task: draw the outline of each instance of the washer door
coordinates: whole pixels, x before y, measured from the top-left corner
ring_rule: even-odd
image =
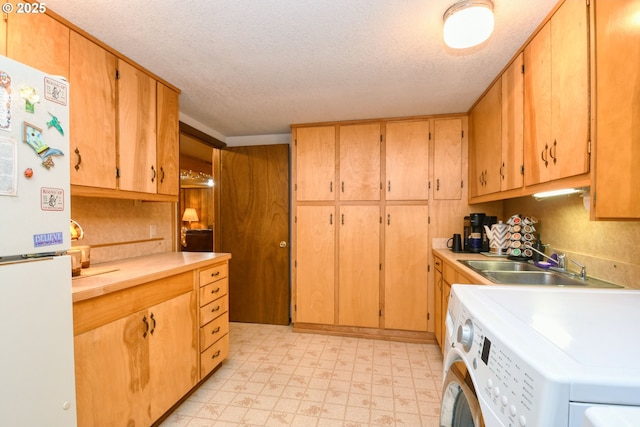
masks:
[[[471,379],[466,373],[466,368],[462,362],[456,362],[449,370],[445,378],[442,400],[440,419],[440,427],[485,427],[484,421]]]

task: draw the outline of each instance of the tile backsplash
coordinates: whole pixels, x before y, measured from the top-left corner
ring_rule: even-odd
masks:
[[[71,201],[71,217],[81,225],[85,233],[83,240],[72,242],[72,246],[83,245],[91,245],[91,265],[109,261],[156,253],[171,252],[174,247],[174,240],[172,222],[175,217],[175,204],[167,202],[145,202],[130,200],[82,197],[74,196]],[[155,238],[152,238],[152,227],[155,227]]]
[[[640,289],[640,246],[637,239],[640,234],[640,221],[589,221],[589,213],[583,205],[583,198],[579,195],[570,195],[540,200],[536,200],[532,197],[525,197],[503,201],[505,220],[515,213],[539,218],[539,223],[536,227],[541,236],[542,243],[552,245],[546,249],[546,253],[563,252],[567,254],[568,259],[573,259],[586,265],[588,275],[628,287]],[[575,263],[567,263],[568,269],[576,269]]]

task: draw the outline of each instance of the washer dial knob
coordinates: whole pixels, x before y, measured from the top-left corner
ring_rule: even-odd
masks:
[[[458,343],[462,344],[463,348],[466,352],[469,352],[473,343],[473,324],[471,320],[467,319],[463,325],[459,325],[457,332],[457,339]]]

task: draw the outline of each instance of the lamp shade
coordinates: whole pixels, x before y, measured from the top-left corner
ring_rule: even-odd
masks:
[[[192,222],[196,222],[200,220],[199,219],[196,211],[195,208],[186,208],[184,212],[182,217],[182,221]]]
[[[493,31],[494,26],[493,3],[491,0],[462,0],[450,6],[444,14],[443,18],[444,22],[443,35],[445,43],[452,48],[461,49],[468,48],[480,44],[489,38]]]

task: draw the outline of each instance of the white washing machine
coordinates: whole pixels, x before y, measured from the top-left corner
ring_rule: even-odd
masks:
[[[446,348],[444,364],[445,373],[440,424],[445,427],[584,427],[586,408],[606,405],[640,407],[640,291],[630,290],[583,289],[542,286],[507,286],[453,285],[446,318]]]

